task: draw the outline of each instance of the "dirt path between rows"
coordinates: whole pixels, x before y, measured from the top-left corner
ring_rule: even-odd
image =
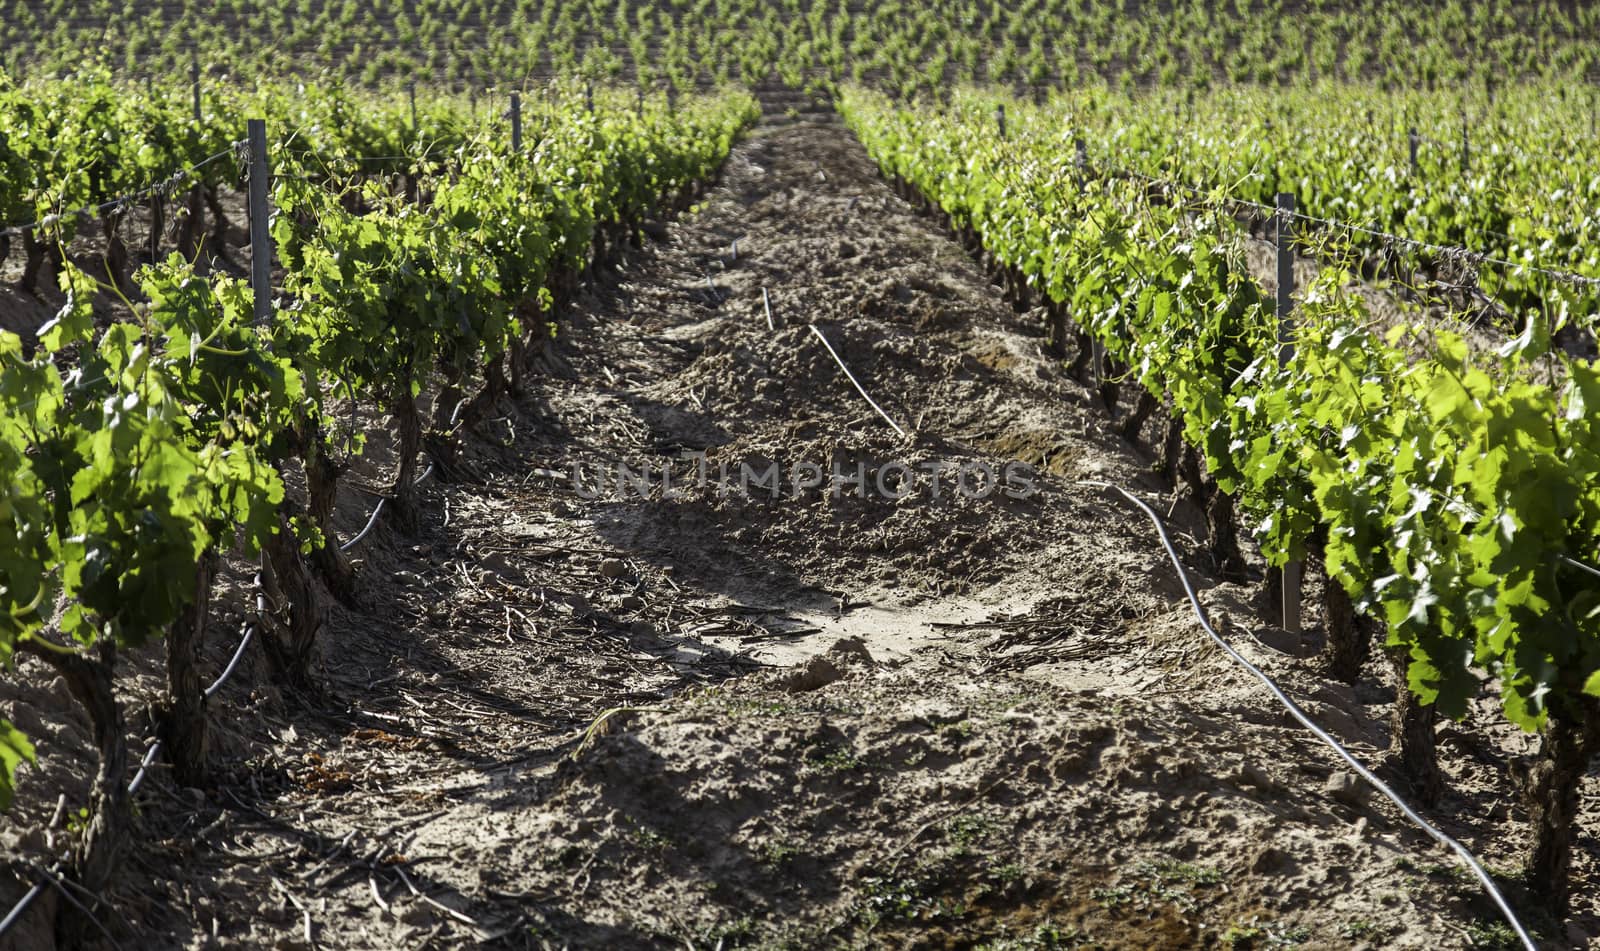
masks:
[[[470,441],[457,483],[433,486],[420,538],[379,533],[363,555],[370,609],[332,611],[318,696],[285,695],[249,674],[224,691],[218,792],[160,789],[142,819],[150,840],[108,915],[143,947],[834,947],[1468,947],[1495,940],[1491,906],[1392,809],[1349,790],[1344,771],[1203,637],[1145,520],[1084,479],[1134,488],[1169,516],[1217,627],[1371,764],[1385,760],[1388,682],[1336,685],[1315,673],[1316,631],[1297,639],[1263,624],[1255,588],[1214,582],[1194,506],[1151,474],[1148,454],[1111,434],[1099,403],[1044,355],[1038,314],[1015,314],[960,248],[893,194],[840,124],[801,120],[765,126],[739,146],[704,203],[596,283],[569,314],[545,375]],[[1524,839],[1501,759],[1521,738],[1474,729],[1442,733],[1453,791],[1435,816],[1498,867],[1510,867]],[[866,404],[809,327],[813,322],[903,435]],[[1567,943],[1596,932],[1593,902],[1583,898]],[[863,477],[869,492],[814,484],[834,471]],[[1594,874],[1594,841],[1584,839],[1576,890]],[[740,472],[779,477],[738,490]],[[615,485],[618,463],[648,477]]]

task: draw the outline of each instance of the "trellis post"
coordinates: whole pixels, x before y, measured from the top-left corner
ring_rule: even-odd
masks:
[[[1291,246],[1292,222],[1296,206],[1295,196],[1291,193],[1278,193],[1276,197],[1275,232],[1277,285],[1276,300],[1278,355],[1280,365],[1289,363],[1295,355],[1293,314],[1295,281],[1294,272],[1294,253]],[[1303,564],[1298,560],[1285,563],[1282,573],[1282,627],[1290,633],[1299,633],[1302,628],[1301,609]]]
[[[260,325],[270,320],[272,305],[271,268],[272,252],[269,231],[270,202],[269,191],[269,168],[265,119],[247,119],[247,141],[248,169],[247,190],[250,240],[251,280],[254,302],[254,319]]]

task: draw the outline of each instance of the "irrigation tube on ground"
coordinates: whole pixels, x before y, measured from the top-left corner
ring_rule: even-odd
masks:
[[[358,534],[339,546],[339,552],[346,552],[363,540],[374,529],[388,499],[380,498],[364,526]],[[461,412],[468,401],[462,398],[456,405],[447,424],[454,430]],[[420,485],[429,478],[434,471],[436,465],[431,461],[423,472],[414,481],[413,485]]]
[[[1083,481],[1078,484],[1116,492],[1140,509],[1154,525],[1161,542],[1177,572],[1190,604],[1207,635],[1233,659],[1269,689],[1276,698],[1298,722],[1329,747],[1354,771],[1397,807],[1414,824],[1436,841],[1453,851],[1468,868],[1494,902],[1528,951],[1537,951],[1537,947],[1494,882],[1470,851],[1415,812],[1401,797],[1362,764],[1333,737],[1313,721],[1262,671],[1247,660],[1216,632],[1207,618],[1185,569],[1159,516],[1144,502],[1121,487],[1098,481]]]
[[[4,919],[0,919],[0,936],[4,935],[9,930],[44,889],[44,883],[37,883],[31,887],[11,910]]]
[[[264,595],[260,593],[260,575],[254,580],[257,591],[256,602],[257,618],[245,622],[240,642],[229,662],[213,683],[204,690],[205,697],[210,698],[223,686],[236,670],[255,632],[259,619],[265,612]],[[3,937],[44,889],[45,883],[40,882],[32,886],[0,922],[0,937]],[[128,787],[129,796],[136,794],[145,779],[148,770],[163,746],[159,738],[149,747]],[[59,861],[53,871],[46,873],[47,878],[52,878],[61,871]]]
[[[253,582],[257,590],[255,618],[246,621],[242,626],[241,641],[225,667],[212,684],[204,689],[204,696],[209,700],[231,677],[239,665],[260,621],[266,612],[265,597],[261,592],[261,579],[259,573]],[[129,795],[136,793],[144,780],[147,771],[162,746],[158,739],[148,750],[129,785]]]
[[[870,396],[849,369],[842,359],[815,324],[809,324],[810,329],[822,343],[857,391],[866,401],[888,424],[901,438],[907,435],[904,429],[891,418]]]
[[[205,689],[204,694],[207,700],[218,691],[232,675],[240,662],[256,630],[256,623],[246,624],[239,646],[222,672],[210,686]],[[256,602],[257,619],[266,614],[265,597],[260,590],[260,580],[258,575],[256,582],[257,591]]]
[[[264,597],[260,592],[260,575],[254,580],[258,591],[256,601],[256,621],[246,621],[239,644],[226,667],[213,683],[203,691],[206,698],[213,696],[235,672],[255,632],[259,620],[265,613]],[[4,936],[44,889],[45,883],[35,883],[0,921],[0,936]],[[129,785],[128,791],[130,795],[137,793],[162,746],[159,738],[149,747]],[[387,499],[380,499],[362,531],[339,548],[345,552],[364,538],[373,529]],[[453,429],[467,400],[458,402],[448,422]],[[431,462],[414,483],[420,484],[430,477],[436,467]],[[56,871],[61,868],[57,862]]]
[[[338,547],[341,552],[347,551],[364,539],[375,526],[387,500],[381,497],[376,504],[369,518],[359,533]]]
[[[367,536],[376,525],[379,517],[388,501],[388,498],[380,498],[365,525],[358,534],[339,546],[339,551],[344,552],[350,550]],[[431,462],[426,469],[414,481],[413,485],[419,485],[432,475],[435,466]]]

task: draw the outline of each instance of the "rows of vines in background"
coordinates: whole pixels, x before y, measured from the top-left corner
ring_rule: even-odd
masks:
[[[1073,85],[1090,77],[1128,84],[1272,83],[1286,80],[1363,79],[1413,86],[1485,76],[1594,76],[1600,10],[1551,0],[1463,0],[1420,6],[1385,0],[1291,2],[1287,0],[1158,3],[1144,0],[1029,0],[1011,5],[972,0],[933,5],[884,0],[863,4],[834,0],[673,0],[619,3],[488,0],[359,3],[342,0],[112,5],[101,0],[0,0],[0,65],[13,70],[79,68],[86,51],[104,49],[116,71],[128,76],[170,75],[188,68],[191,48],[204,51],[208,66],[231,73],[317,72],[374,85],[398,77],[464,90],[578,72],[594,79],[634,78],[683,84],[776,79],[795,85],[869,79],[905,92],[976,80],[1011,85]]]
[[[321,464],[336,450],[329,414],[336,397],[377,399],[394,412],[403,444],[394,495],[405,515],[421,425],[416,399],[434,381],[460,393],[480,379],[497,396],[506,351],[549,333],[551,287],[590,259],[598,234],[631,232],[655,203],[714,171],[757,108],[744,93],[669,102],[604,91],[529,105],[525,147],[512,154],[503,125],[454,117],[462,137],[416,150],[411,199],[338,162],[294,148],[305,128],[290,130],[274,149],[274,233],[284,267],[282,307],[266,324],[254,322],[250,289],[233,276],[200,274],[178,254],[135,273],[127,319],[100,326],[90,304],[96,293],[117,293],[64,262],[59,276],[66,303],[28,349],[14,333],[0,333],[0,659],[29,653],[56,670],[88,713],[100,758],[82,834],[74,844],[73,869],[80,883],[98,891],[117,869],[129,822],[125,737],[113,680],[118,652],[168,637],[169,706],[192,717],[167,724],[167,752],[185,783],[204,781],[205,709],[185,620],[210,599],[208,560],[222,553],[263,554],[263,571],[288,601],[307,570],[302,553],[329,550],[328,515],[338,469]],[[285,622],[264,629],[269,659],[291,681],[308,676],[315,629],[297,605]],[[33,756],[25,736],[0,720],[0,805],[12,798],[16,768]],[[304,475],[308,499],[286,496],[284,475]]]
[[[264,117],[283,132],[292,151],[331,159],[339,157],[395,159],[418,153],[423,143],[438,152],[462,146],[473,127],[489,119],[487,111],[475,116],[462,101],[423,94],[414,117],[407,99],[356,94],[334,84],[267,82],[248,87],[222,83],[203,84],[200,114],[195,115],[191,85],[167,83],[148,91],[119,80],[105,67],[91,67],[57,78],[14,82],[0,74],[0,226],[37,221],[71,210],[96,206],[149,188],[185,169],[197,170],[177,183],[180,190],[199,185],[216,210],[218,188],[237,178],[238,164],[227,154],[242,135],[246,115]],[[53,227],[34,233],[41,245],[72,239],[81,222],[77,216],[65,215]],[[117,221],[129,209],[111,208],[102,212],[115,234]],[[0,245],[0,263],[11,249]]]
[[[1600,297],[1581,283],[1556,281],[1534,269],[1551,269],[1600,280],[1600,250],[1592,239],[1600,227],[1600,97],[1592,89],[1537,83],[1507,88],[1481,87],[1443,91],[1385,92],[1374,87],[1326,84],[1283,90],[1228,88],[1197,94],[1176,89],[1131,96],[1103,89],[1063,93],[1049,107],[1086,142],[1092,162],[1270,206],[1277,192],[1293,192],[1299,212],[1438,245],[1465,247],[1526,268],[1484,267],[1473,283],[1500,305],[1496,319],[1515,332],[1535,313],[1549,325],[1594,321]],[[1337,236],[1370,262],[1396,249],[1408,257],[1411,250],[1379,235],[1339,230]],[[1447,256],[1432,253],[1433,263],[1444,268]],[[1301,223],[1300,231],[1319,230],[1315,223]],[[1411,158],[1412,132],[1416,137],[1416,163]]]
[[[1008,139],[996,135],[992,97],[959,95],[948,112],[900,108],[877,94],[851,91],[841,102],[845,116],[882,168],[926,196],[1105,348],[1148,393],[1171,408],[1173,424],[1204,461],[1211,485],[1195,487],[1203,500],[1237,500],[1272,566],[1320,554],[1331,582],[1387,627],[1387,643],[1402,675],[1400,701],[1459,718],[1482,689],[1498,689],[1506,718],[1525,730],[1542,730],[1549,770],[1535,770],[1535,849],[1529,859],[1528,887],[1557,911],[1565,907],[1573,805],[1600,703],[1600,580],[1562,558],[1595,564],[1600,516],[1600,368],[1553,353],[1539,324],[1498,351],[1472,352],[1459,337],[1420,325],[1378,332],[1361,298],[1345,293],[1349,275],[1331,267],[1302,296],[1292,359],[1280,364],[1274,308],[1243,267],[1242,233],[1236,220],[1213,203],[1157,200],[1142,180],[1079,174],[1068,158],[1078,127],[1063,124],[1060,112],[1008,103]],[[1417,750],[1413,717],[1396,720],[1422,796],[1437,791],[1431,749]],[[1213,518],[1213,539],[1232,530]]]

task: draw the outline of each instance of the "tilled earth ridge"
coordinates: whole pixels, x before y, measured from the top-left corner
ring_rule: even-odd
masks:
[[[1201,634],[1146,521],[1082,480],[1122,483],[1161,503],[1218,628],[1370,764],[1385,760],[1386,671],[1350,689],[1315,673],[1316,633],[1296,639],[1263,624],[1253,588],[1214,583],[1193,505],[1147,474],[1148,456],[1112,435],[1100,406],[1042,354],[1038,314],[1016,315],[955,243],[894,196],[841,125],[809,122],[765,126],[739,147],[701,206],[590,286],[524,397],[469,436],[455,483],[429,485],[423,527],[413,539],[382,528],[361,550],[365,605],[330,609],[317,694],[270,687],[256,659],[221,695],[217,790],[175,790],[159,775],[141,801],[142,848],[102,916],[135,947],[834,947],[1470,947],[1493,938],[1491,907],[1388,803],[1374,802]],[[1473,726],[1441,734],[1453,792],[1434,816],[1498,868],[1515,862],[1524,817],[1499,762],[1523,738]],[[832,494],[795,477],[805,464],[894,480],[895,466],[1024,465],[1033,494],[974,497],[924,479],[900,498]],[[51,772],[27,774],[10,847],[37,854],[56,795],[87,771],[79,725],[49,734]],[[1556,946],[1582,946],[1594,929],[1594,842],[1582,840],[1577,918]],[[780,490],[726,491],[688,476],[777,465]],[[809,327],[813,322],[906,436],[899,436],[860,398]],[[603,479],[619,463],[650,472],[647,499]],[[353,533],[371,501],[351,492],[343,527]],[[131,658],[146,695],[152,663]],[[233,640],[213,636],[218,667]],[[39,698],[23,684],[11,709]]]

